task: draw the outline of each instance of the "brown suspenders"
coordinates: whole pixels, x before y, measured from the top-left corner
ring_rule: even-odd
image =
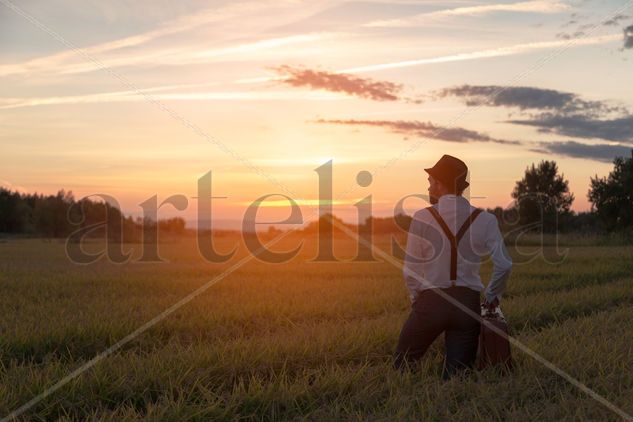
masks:
[[[476,208],[466,220],[458,231],[456,235],[453,234],[435,207],[429,207],[427,208],[438,223],[446,236],[450,240],[451,250],[450,278],[451,282],[454,287],[457,276],[457,248],[458,244],[472,223],[483,210]]]

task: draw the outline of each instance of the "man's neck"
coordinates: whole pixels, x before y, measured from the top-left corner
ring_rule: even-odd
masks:
[[[462,203],[464,202],[469,203],[469,201],[461,195],[460,195],[449,193],[445,194],[444,194],[438,198],[438,204],[446,204],[448,203],[453,204]]]

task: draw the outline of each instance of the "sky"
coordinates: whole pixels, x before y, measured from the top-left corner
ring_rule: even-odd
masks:
[[[196,220],[198,180],[211,170],[214,219],[240,220],[247,206],[264,195],[278,194],[262,202],[262,218],[279,221],[290,215],[284,193],[302,206],[305,220],[314,219],[319,196],[319,168],[332,160],[334,212],[350,222],[355,220],[357,202],[371,194],[373,214],[391,216],[396,202],[410,194],[426,194],[427,176],[423,169],[431,166],[444,154],[456,155],[468,164],[471,187],[465,193],[476,207],[511,206],[511,190],[531,164],[554,159],[576,197],[572,209],[583,212],[591,207],[586,197],[591,177],[608,175],[614,156],[629,156],[633,147],[633,1],[530,0],[526,1],[301,1],[192,1],[0,0],[0,185],[25,192],[54,193],[63,188],[80,197],[101,193],[115,197],[126,214],[141,215],[140,203],[156,195],[160,202],[177,193],[188,197],[189,206],[182,212],[165,205],[160,215]],[[411,197],[404,204],[408,213],[427,204]],[[372,173],[371,183],[360,186],[356,176],[361,170]]]

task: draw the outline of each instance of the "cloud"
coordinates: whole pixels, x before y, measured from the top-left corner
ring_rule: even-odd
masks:
[[[97,63],[88,61],[61,66],[57,69],[60,73],[67,74],[95,71],[103,67],[113,68],[129,66],[156,65],[179,66],[217,61],[228,56],[245,55],[252,59],[259,53],[272,50],[278,53],[282,47],[323,40],[335,36],[335,34],[327,33],[313,33],[309,34],[301,34],[272,38],[267,38],[246,43],[211,49],[191,49],[187,48],[161,49],[144,54],[130,54],[101,60]]]
[[[633,142],[633,115],[625,107],[604,101],[592,101],[584,100],[574,93],[533,87],[509,87],[490,85],[482,86],[462,85],[439,90],[434,93],[435,98],[442,98],[451,96],[460,98],[469,106],[515,107],[522,111],[529,110],[537,110],[542,112],[528,115],[525,119],[514,119],[506,121],[513,124],[536,127],[541,132],[584,138],[595,138],[623,142]]]
[[[633,48],[633,25],[630,25],[624,29],[624,48],[626,49]]]
[[[537,127],[540,132],[550,133],[585,138],[594,138],[624,142],[633,142],[633,115],[624,116],[612,119],[596,119],[583,115],[560,115],[552,113],[545,113],[528,120],[509,120],[508,123]]]
[[[554,110],[558,113],[568,113],[581,112],[586,115],[596,116],[615,111],[624,111],[619,107],[611,105],[605,102],[584,100],[575,94],[556,90],[531,87],[519,87],[488,85],[482,86],[463,85],[441,89],[434,93],[437,99],[452,96],[462,98],[468,106],[517,107],[521,110],[531,109],[546,110]]]
[[[364,25],[368,27],[400,27],[415,26],[423,23],[431,19],[444,18],[458,16],[474,16],[486,14],[494,12],[518,12],[541,13],[557,13],[569,9],[569,6],[559,1],[534,0],[514,3],[488,4],[470,6],[439,10],[432,12],[415,15],[411,17],[402,19],[379,20],[370,22]]]
[[[620,144],[615,145],[603,144],[585,144],[574,141],[565,141],[563,142],[540,142],[540,148],[531,151],[546,153],[551,153],[576,158],[581,158],[604,162],[612,162],[616,156],[627,157],[631,155],[632,151],[632,147]]]
[[[33,60],[19,64],[0,65],[0,76],[10,75],[36,71],[44,71],[49,73],[72,74],[96,71],[103,68],[112,68],[134,66],[147,66],[152,65],[177,66],[218,61],[224,58],[228,57],[248,54],[249,58],[253,58],[257,54],[272,50],[278,53],[282,47],[311,42],[320,41],[337,35],[332,33],[310,33],[271,38],[266,38],[244,43],[211,49],[183,47],[153,49],[146,52],[129,52],[101,57],[96,60],[87,60],[83,57],[79,57],[80,53],[72,51],[68,54],[64,53]],[[93,57],[92,48],[86,48],[81,50]]]
[[[618,14],[608,19],[595,23],[588,23],[577,26],[575,32],[563,32],[556,34],[557,38],[565,40],[569,40],[578,38],[586,36],[586,30],[592,29],[596,29],[599,25],[608,26],[613,26],[617,25],[619,21],[624,20],[631,17],[628,15],[622,14]],[[578,23],[579,22],[573,19],[562,25],[562,28],[568,27],[571,25]]]
[[[567,49],[569,48],[603,44],[617,41],[621,41],[622,35],[618,33],[599,36],[588,38],[577,39],[572,41],[560,40],[528,43],[477,51],[440,56],[418,59],[414,59],[402,61],[360,66],[338,70],[333,73],[363,73],[391,69],[395,69],[416,66],[438,64],[515,55],[536,51],[559,48],[563,47]],[[233,82],[240,84],[263,83],[282,79],[278,76],[260,76],[258,77],[242,78]]]
[[[441,127],[429,122],[411,121],[360,120],[355,120],[319,119],[315,123],[326,124],[384,127],[394,133],[423,138],[428,138],[445,141],[462,143],[475,142],[492,142],[502,144],[520,145],[521,143],[517,141],[512,141],[494,138],[482,133],[458,127]]]
[[[259,27],[267,28],[285,24],[287,15],[302,17],[321,9],[322,5],[306,3],[301,0],[247,0],[230,2],[218,7],[212,7],[168,21],[151,30],[125,37],[87,46],[80,46],[80,50],[69,48],[60,52],[20,62],[0,64],[0,76],[38,72],[53,73],[77,73],[98,70],[101,66],[86,59],[86,55],[97,58],[100,63],[108,67],[119,67],[143,64],[160,65],[179,65],[211,62],[222,56],[246,53],[252,54],[262,50],[279,49],[279,46],[324,39],[330,34],[301,34],[262,39],[211,49],[205,48],[209,41],[202,37],[194,35],[193,41],[189,32],[200,30],[208,31],[214,27],[219,34],[213,36],[214,45],[225,38],[232,40],[235,36],[236,21],[249,28],[250,34],[256,34]],[[178,43],[172,47],[155,47],[157,39],[164,45],[168,42],[162,38],[170,38]],[[268,15],[273,15],[277,21],[267,20]]]
[[[603,44],[621,40],[622,34],[609,34],[588,38],[584,38],[571,41],[562,40],[537,42],[520,44],[492,49],[427,58],[363,66],[344,69],[340,72],[353,73],[360,73],[388,69],[408,67],[422,65],[443,63],[515,55],[534,51],[564,47],[567,48]]]
[[[627,15],[622,14],[618,14],[613,17],[601,23],[605,26],[613,26],[617,25],[620,20],[628,19],[630,17]]]
[[[322,101],[345,100],[349,98],[333,93],[316,92],[303,93],[284,91],[247,91],[183,92],[151,94],[151,90],[105,92],[101,93],[74,96],[23,98],[5,99],[4,103],[0,103],[0,109],[13,109],[49,105],[61,105],[84,104],[144,102],[149,101],[286,101]],[[156,87],[155,92],[161,89]]]
[[[99,55],[111,51],[143,45],[162,37],[188,31],[204,25],[222,21],[222,20],[238,16],[246,11],[259,7],[270,7],[273,2],[248,1],[230,3],[226,6],[209,8],[200,12],[179,17],[172,21],[164,23],[157,28],[138,34],[109,41],[81,48],[83,52],[92,55]],[[77,57],[78,53],[72,49],[68,49],[54,54],[32,59],[22,63],[0,65],[0,75],[4,75],[27,73],[36,70],[50,71]]]
[[[377,101],[395,101],[403,99],[399,96],[404,86],[387,81],[378,81],[367,78],[361,78],[350,74],[338,73],[286,66],[284,65],[274,69],[280,74],[285,76],[280,82],[297,87],[308,87],[312,89],[323,90],[334,92],[340,92],[357,97],[369,99]]]
[[[564,33],[564,32],[556,34],[556,37],[565,40],[577,39],[582,37],[586,35],[585,31],[579,30],[573,33],[574,34]]]

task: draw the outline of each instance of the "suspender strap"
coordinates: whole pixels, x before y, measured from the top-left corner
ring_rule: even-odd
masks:
[[[482,211],[482,209],[481,209],[476,208],[471,214],[468,218],[463,224],[456,235],[457,241],[459,243],[461,239],[470,226],[476,218]]]
[[[466,220],[457,232],[457,235],[453,235],[446,223],[437,210],[433,207],[428,207],[428,209],[439,225],[450,242],[451,250],[450,279],[454,287],[457,276],[457,248],[458,244],[472,223],[482,211],[481,209],[475,209]]]
[[[433,207],[429,207],[428,209],[439,225],[450,242],[451,253],[450,270],[450,280],[453,280],[453,286],[456,279],[457,259],[457,240],[437,210]]]

